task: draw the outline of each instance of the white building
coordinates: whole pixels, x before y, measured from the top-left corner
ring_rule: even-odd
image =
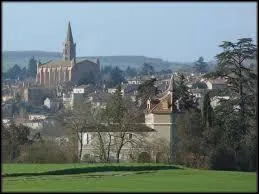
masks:
[[[45,120],[47,117],[47,115],[41,114],[29,114],[28,117],[30,121],[39,120]]]
[[[212,108],[214,109],[214,108],[220,104],[220,99],[226,99],[227,100],[231,97],[227,96],[216,96],[212,98],[211,99],[211,103],[210,103]]]

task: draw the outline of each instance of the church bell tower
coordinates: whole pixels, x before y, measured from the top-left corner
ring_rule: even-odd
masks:
[[[71,31],[70,21],[68,24],[67,35],[64,45],[63,56],[64,60],[68,60],[70,61],[76,58],[76,45],[73,41],[72,30]]]

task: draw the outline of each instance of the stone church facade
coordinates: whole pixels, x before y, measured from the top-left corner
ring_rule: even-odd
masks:
[[[100,63],[98,57],[95,62],[84,59],[85,60],[80,60],[76,59],[76,45],[73,40],[72,32],[71,28],[70,21],[68,25],[67,36],[64,45],[63,54],[63,58],[60,60],[50,61],[42,64],[40,63],[37,64],[37,71],[36,80],[41,86],[46,87],[54,87],[62,83],[67,82],[71,82],[74,84],[78,84],[80,81],[88,79],[97,79],[100,71]]]

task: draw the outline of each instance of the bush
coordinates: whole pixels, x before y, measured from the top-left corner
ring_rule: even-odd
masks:
[[[143,152],[139,154],[138,158],[138,162],[141,163],[150,163],[151,162],[151,158],[150,154],[146,152]]]
[[[169,163],[170,159],[168,153],[162,152],[158,152],[156,155],[156,163]]]
[[[197,168],[201,168],[205,169],[208,168],[208,157],[203,155],[197,155],[196,153],[196,155],[192,153],[187,153],[185,154],[184,155],[183,160],[183,164],[188,167]]]
[[[71,157],[70,156],[69,152],[68,152],[57,144],[57,143],[50,141],[46,141],[48,142],[39,142],[32,145],[26,147],[22,150],[20,155],[17,159],[17,162],[40,163],[62,163],[73,162]]]
[[[236,168],[236,160],[234,151],[224,145],[221,145],[217,147],[216,148],[211,154],[209,160],[209,168],[215,170],[235,170]]]
[[[96,163],[96,161],[94,157],[89,154],[85,154],[83,157],[82,161],[88,163]]]

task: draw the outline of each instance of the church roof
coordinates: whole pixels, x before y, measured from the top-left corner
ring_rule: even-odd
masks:
[[[41,67],[60,67],[58,66],[66,67],[70,67],[71,65],[71,61],[62,59],[61,60],[57,60],[49,61],[43,64],[40,64]]]
[[[59,66],[66,67],[71,67],[71,61],[62,59],[60,60],[55,60],[49,61],[43,64],[38,65],[41,67],[61,67]],[[76,62],[76,64],[79,64],[85,62],[89,62],[95,64],[96,64],[96,63],[87,59],[84,59],[80,58],[82,59],[77,59]]]

